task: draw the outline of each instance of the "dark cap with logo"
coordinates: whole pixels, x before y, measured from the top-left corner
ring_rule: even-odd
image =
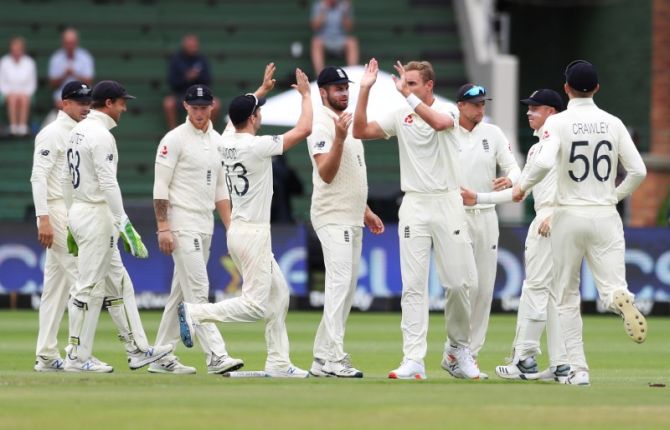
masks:
[[[562,99],[558,93],[550,89],[540,89],[535,91],[527,98],[520,101],[522,104],[532,106],[539,106],[543,105],[548,106],[555,108],[559,112],[564,110],[564,104]]]
[[[252,93],[238,96],[232,99],[229,105],[228,115],[232,123],[235,125],[241,124],[249,118],[257,109],[265,104],[266,100],[265,98],[258,98]]]
[[[566,67],[565,72],[566,83],[572,88],[581,92],[589,92],[595,89],[598,84],[598,76],[595,67],[587,61],[583,60],[575,60]]]
[[[80,81],[75,80],[67,83],[63,88],[61,92],[61,100],[72,100],[84,102],[91,102],[92,98],[92,91],[90,87],[86,84]]]
[[[337,67],[328,66],[321,71],[318,76],[317,81],[317,85],[320,87],[333,84],[354,83],[350,81],[344,69]]]
[[[493,100],[487,96],[486,89],[482,86],[477,85],[470,83],[462,85],[457,91],[456,98],[457,102],[466,102],[477,103],[486,100]]]
[[[184,97],[184,101],[189,105],[202,106],[212,105],[214,99],[211,90],[206,86],[201,84],[197,84],[191,86],[187,89]]]
[[[111,80],[104,80],[97,83],[93,88],[92,92],[92,96],[93,100],[99,101],[103,101],[109,99],[115,99],[119,98],[130,99],[135,99],[135,97],[127,93],[127,91],[119,82]]]

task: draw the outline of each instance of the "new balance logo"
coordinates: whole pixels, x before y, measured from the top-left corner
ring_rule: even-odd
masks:
[[[492,245],[492,248],[490,249],[495,250],[497,249],[497,245]]]
[[[404,238],[406,238],[406,239],[410,238],[410,228],[409,226],[405,226],[404,231]]]
[[[350,231],[346,230],[344,232],[344,239],[345,243],[349,243],[350,241],[350,237],[349,232]]]
[[[460,234],[460,230],[455,230],[453,234],[455,235],[459,235]]]
[[[484,151],[488,153],[490,148],[489,149],[489,144],[487,140],[488,139],[483,139],[482,142],[483,147]]]
[[[208,186],[211,185],[212,173],[212,171],[211,170],[207,170],[206,179],[206,183]]]
[[[200,244],[198,239],[196,237],[194,240],[194,248],[196,251],[200,251]]]

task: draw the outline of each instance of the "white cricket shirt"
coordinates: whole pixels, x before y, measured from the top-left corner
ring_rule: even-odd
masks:
[[[646,167],[625,126],[618,118],[598,108],[592,98],[574,98],[569,101],[567,110],[551,116],[546,120],[540,142],[541,146],[528,173],[520,183],[521,189],[525,190],[537,183],[551,167],[557,164],[557,186],[556,201],[557,205],[590,206],[610,206],[631,193],[642,181],[646,173]],[[622,163],[627,173],[625,180],[616,188],[615,182],[618,160]]]
[[[460,164],[463,174],[463,183],[466,188],[480,192],[493,192],[493,182],[496,177],[496,166],[500,166],[505,175],[514,183],[519,179],[520,170],[511,150],[509,142],[500,128],[492,124],[479,122],[471,131],[458,125],[458,133],[460,146],[459,151]],[[480,209],[494,207],[494,204],[478,204],[472,207]]]
[[[247,133],[224,131],[223,136],[223,158],[226,171],[226,181],[231,200],[232,208],[231,220],[239,220],[251,223],[270,224],[271,203],[273,192],[273,181],[271,156],[283,154],[283,136],[275,136],[271,135],[257,136]]]
[[[398,136],[401,185],[401,190],[405,192],[436,193],[457,190],[462,182],[459,162],[457,130],[453,127],[446,130],[436,131],[407,105],[377,120],[377,122],[388,138],[392,136]],[[457,126],[459,114],[455,106],[435,100],[431,108],[442,113],[449,114]]]
[[[66,171],[65,155],[70,133],[77,122],[63,111],[59,111],[56,120],[44,127],[37,135],[35,139],[35,149],[32,168],[31,181],[33,188],[33,199],[37,216],[48,215],[47,200],[63,199],[62,179]]]
[[[353,138],[350,128],[344,141],[342,155],[338,171],[330,184],[323,181],[319,174],[317,165],[314,159],[314,154],[326,154],[330,152],[336,135],[335,121],[339,117],[327,107],[323,106],[314,112],[313,132],[307,139],[307,145],[313,168],[312,180],[313,184],[313,191],[311,203],[311,221],[315,229],[328,224],[335,224],[353,226],[363,226],[364,215],[367,202],[368,188],[363,144],[361,140]]]
[[[170,229],[174,231],[193,231],[212,235],[214,225],[213,212],[215,208],[216,192],[217,183],[220,175],[225,175],[222,160],[222,137],[213,128],[210,121],[206,132],[196,129],[188,118],[184,123],[167,133],[158,146],[155,163],[172,169],[172,177],[168,187],[168,198],[170,205],[168,212],[168,219],[170,223]]]
[[[109,130],[118,124],[108,115],[96,110],[92,110],[85,119],[78,123],[72,130],[70,134],[66,152],[66,161],[70,176],[73,189],[73,202],[96,203],[101,203],[106,201],[103,191],[119,187],[116,176],[117,171],[118,155],[115,139]]]

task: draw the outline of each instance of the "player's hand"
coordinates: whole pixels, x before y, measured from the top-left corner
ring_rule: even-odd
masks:
[[[266,65],[262,83],[260,87],[256,90],[255,95],[258,97],[263,97],[271,91],[274,87],[276,83],[276,79],[273,78],[276,68],[275,64],[272,62]]]
[[[477,202],[477,193],[467,188],[463,187],[461,187],[461,196],[463,200],[463,204],[466,206],[474,206]]]
[[[507,177],[500,177],[493,180],[493,190],[496,191],[500,191],[512,187],[512,181]]]
[[[549,237],[551,233],[551,216],[549,216],[543,220],[538,229],[538,233],[542,236],[545,237]]]
[[[145,246],[141,240],[141,237],[135,229],[126,215],[117,226],[124,245],[125,251],[138,258],[148,258],[148,252]]]
[[[364,219],[364,223],[373,234],[378,235],[383,233],[385,229],[384,225],[380,218],[373,212],[368,208],[365,212]]]
[[[78,246],[68,226],[67,231],[67,238],[66,240],[68,253],[76,257],[78,256]]]
[[[360,88],[369,88],[373,86],[376,81],[379,69],[377,60],[373,57],[365,66],[364,73],[361,78],[360,83]]]
[[[158,232],[158,242],[160,251],[166,255],[171,255],[174,250],[175,250],[176,246],[174,236],[170,230],[165,230],[167,231],[162,231]]]
[[[405,77],[405,71],[403,66],[401,62],[397,61],[394,65],[395,70],[398,72],[399,77],[394,76],[393,74],[392,78],[395,84],[397,90],[405,97],[410,96],[411,92],[406,82]]]
[[[346,139],[350,125],[351,127],[352,119],[353,118],[351,113],[343,112],[336,121],[334,118],[336,135],[336,139],[342,140]]]
[[[39,216],[38,219],[38,240],[40,244],[46,248],[51,248],[52,244],[53,244],[54,232],[48,216]]]
[[[519,202],[523,200],[525,194],[521,189],[519,185],[520,184],[518,184],[513,187],[512,197],[514,202]]]
[[[296,68],[296,84],[292,84],[292,88],[296,89],[303,97],[310,95],[310,85],[309,80],[307,76],[300,68]]]

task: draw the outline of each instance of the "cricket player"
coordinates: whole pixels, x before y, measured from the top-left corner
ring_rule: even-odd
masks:
[[[647,322],[634,305],[633,296],[628,290],[625,275],[625,245],[622,221],[615,208],[616,203],[633,192],[646,177],[646,167],[628,132],[620,119],[598,108],[592,99],[599,89],[597,71],[591,63],[579,59],[569,64],[565,71],[566,82],[563,87],[570,100],[566,111],[547,118],[542,134],[539,148],[528,171],[513,188],[514,201],[520,201],[526,191],[542,180],[555,164],[557,179],[556,206],[552,219],[553,280],[552,289],[557,299],[560,322],[571,370],[565,384],[590,385],[590,379],[583,346],[579,283],[582,260],[585,258],[593,274],[600,298],[607,308],[621,315],[628,335],[636,342],[643,342],[647,335]],[[627,173],[623,182],[617,187],[615,181],[617,165],[620,160]]]
[[[124,211],[121,194],[116,178],[118,155],[115,139],[109,130],[116,126],[126,108],[126,99],[133,99],[117,81],[101,81],[92,89],[93,109],[89,115],[72,129],[66,152],[66,157],[72,185],[64,189],[66,195],[71,193],[72,205],[68,213],[69,225],[72,235],[68,240],[68,246],[75,253],[79,252],[78,273],[69,308],[70,336],[64,368],[66,371],[107,373],[113,371],[112,367],[92,358],[93,341],[100,311],[103,303],[107,306],[115,323],[127,329],[119,336],[125,345],[130,369],[137,369],[161,358],[172,350],[172,346],[149,346],[141,322],[135,301],[133,285],[123,265],[117,246],[117,239],[121,234],[126,250],[138,258],[148,258],[148,252]]]
[[[484,117],[486,101],[490,100],[484,87],[470,83],[460,86],[456,96],[459,117],[460,163],[463,174],[463,183],[466,187],[480,191],[487,192],[510,188],[519,178],[520,170],[511,150],[509,142],[499,127],[482,121]],[[489,319],[497,268],[497,253],[499,233],[497,214],[493,203],[478,203],[473,206],[466,207],[466,220],[473,245],[474,258],[477,263],[477,285],[470,291],[471,313],[471,351],[475,359],[484,345]],[[450,352],[455,346],[448,345],[447,364],[449,373],[458,374],[455,364],[455,355]],[[505,176],[496,178],[496,167],[501,169]],[[482,373],[481,378],[488,376]]]
[[[295,127],[281,136],[257,136],[261,123],[261,106],[266,102],[252,94],[237,96],[231,101],[228,113],[235,132],[224,132],[223,152],[227,184],[232,206],[231,220],[227,232],[228,249],[244,280],[241,296],[212,304],[196,303],[184,303],[179,305],[179,320],[182,340],[187,347],[192,346],[193,337],[198,335],[197,326],[209,322],[252,322],[266,318],[266,339],[268,350],[265,371],[268,376],[306,378],[310,373],[293,365],[289,357],[289,345],[285,322],[289,299],[288,286],[272,254],[270,230],[270,209],[272,193],[272,178],[271,157],[283,153],[307,137],[311,132],[313,115],[308,77],[300,69],[296,69],[296,83],[293,87],[300,93],[302,101],[301,114]]]
[[[463,204],[459,191],[462,178],[459,164],[457,131],[458,113],[453,107],[436,101],[433,92],[435,78],[431,63],[414,61],[403,66],[399,62],[394,66],[400,77],[396,79],[396,89],[408,100],[406,106],[376,121],[368,122],[366,110],[370,91],[377,78],[378,64],[374,57],[366,66],[360,85],[360,91],[354,117],[353,137],[363,139],[376,139],[398,136],[400,163],[401,188],[405,193],[399,212],[400,263],[403,288],[401,303],[402,308],[403,358],[401,365],[389,373],[389,379],[426,379],[424,361],[427,349],[428,309],[428,280],[431,252],[434,248],[437,269],[441,284],[448,288],[449,299],[445,308],[449,345],[456,347],[445,351],[443,365],[446,369],[446,355],[453,354],[459,370],[459,377],[478,380],[480,372],[470,350],[470,291],[477,283],[476,267]]]
[[[79,81],[73,81],[65,85],[61,93],[62,107],[55,120],[38,133],[35,139],[35,150],[31,178],[33,200],[37,217],[38,237],[40,244],[46,248],[43,289],[39,309],[39,327],[34,370],[40,372],[62,371],[64,363],[58,350],[57,335],[71,289],[77,276],[76,259],[67,251],[67,210],[63,195],[62,183],[65,165],[65,151],[70,132],[77,123],[85,118],[90,109],[91,97],[91,88]]]
[[[192,85],[185,93],[183,105],[188,115],[184,123],[166,134],[159,144],[156,157],[154,189],[154,205],[158,228],[158,243],[162,252],[173,257],[175,265],[171,292],[160,323],[156,343],[176,346],[179,339],[179,325],[175,316],[178,304],[185,300],[194,303],[208,303],[209,285],[207,268],[214,225],[212,212],[226,194],[225,172],[222,160],[222,136],[213,129],[211,120],[214,98],[209,88],[204,85]],[[208,373],[217,374],[237,369],[243,366],[243,361],[228,356],[223,338],[214,323],[198,325],[198,338],[206,355]],[[182,365],[173,354],[151,364],[148,372],[157,373],[187,374],[196,372],[196,368]]]
[[[323,106],[315,110],[313,130],[307,141],[313,168],[313,191],[311,209],[311,222],[321,243],[326,271],[324,310],[314,343],[314,360],[309,372],[315,376],[333,376],[347,378],[363,378],[363,373],[352,365],[350,357],[344,350],[345,327],[357,286],[362,245],[363,226],[367,225],[373,234],[380,234],[385,230],[382,221],[366,204],[368,191],[366,169],[362,142],[351,135],[352,114],[344,112],[348,106],[350,80],[343,68],[325,67],[319,75],[317,81]]]
[[[507,365],[496,366],[496,374],[502,378],[528,380],[534,379],[563,381],[568,375],[569,367],[563,339],[560,329],[556,304],[550,293],[552,278],[552,259],[551,242],[549,238],[556,186],[556,168],[554,167],[544,179],[532,188],[536,216],[529,227],[525,245],[525,266],[526,278],[523,285],[519,304],[515,338],[513,344],[511,362]],[[546,118],[564,110],[563,102],[559,94],[549,89],[541,89],[533,92],[529,98],[521,100],[522,104],[528,106],[527,117],[535,136],[541,136]],[[475,204],[506,203],[512,201],[512,189],[507,187],[504,191],[486,192],[475,192],[465,189],[461,192],[467,207]],[[540,354],[540,339],[546,325],[550,367],[541,372],[538,371],[536,356]],[[529,148],[526,170],[537,152],[538,143]]]

